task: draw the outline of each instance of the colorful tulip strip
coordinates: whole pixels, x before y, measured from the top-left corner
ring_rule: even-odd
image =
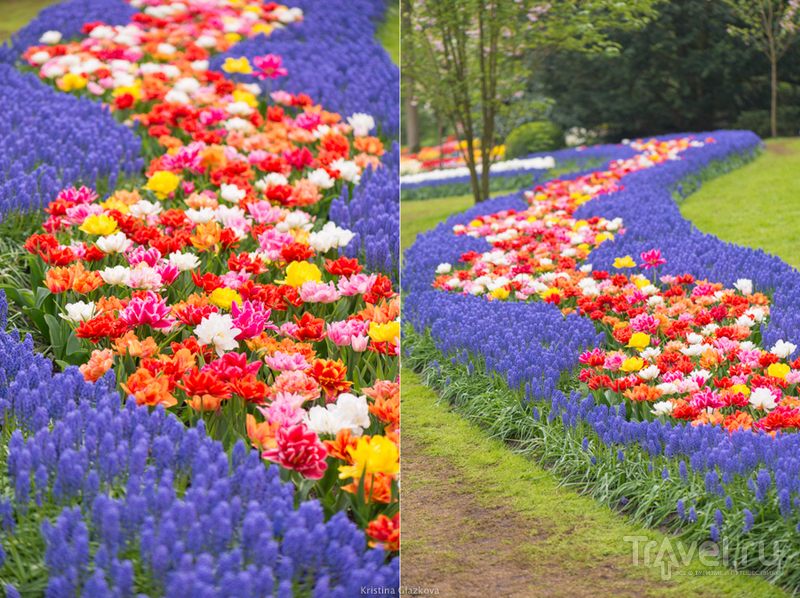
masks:
[[[565,315],[574,311],[595,321],[598,331],[604,332],[609,350],[596,349],[580,354],[582,391],[594,395],[597,404],[615,405],[624,402],[630,414],[639,419],[689,420],[693,425],[720,424],[731,431],[761,429],[771,433],[800,426],[800,400],[795,390],[800,378],[800,362],[788,362],[797,345],[780,340],[766,352],[758,347],[761,339],[760,324],[769,320],[770,298],[754,291],[751,279],[741,279],[729,288],[689,276],[647,275],[666,263],[658,249],[642,252],[638,261],[627,255],[613,262],[614,272],[594,270],[586,262],[593,248],[625,232],[622,219],[574,219],[576,209],[599,195],[616,192],[627,175],[677,158],[685,149],[715,142],[711,137],[702,142],[688,138],[630,144],[639,154],[627,160],[610,162],[609,169],[567,181],[554,180],[525,194],[532,207],[523,211],[507,211],[477,218],[468,224],[454,227],[454,233],[485,238],[495,249],[484,254],[468,253],[460,256],[470,269],[451,272],[451,263],[440,264],[435,288],[487,296],[489,300],[539,300],[557,305]]]
[[[341,527],[345,510],[366,533],[369,544],[390,552],[399,549],[397,484],[399,404],[397,361],[399,299],[385,273],[397,277],[390,245],[374,253],[375,236],[397,219],[398,187],[386,182],[398,173],[380,139],[370,135],[376,120],[361,112],[344,120],[304,95],[275,90],[265,95],[259,85],[241,81],[247,75],[268,82],[289,75],[278,54],[227,57],[218,72],[208,67],[215,54],[235,51],[238,40],[304,24],[303,12],[272,3],[132,2],[137,11],[127,24],[88,23],[82,27],[83,39],[62,42],[60,32],[47,30],[21,55],[25,70],[31,69],[62,92],[103,101],[117,118],[141,134],[146,182],[129,181],[106,195],[82,184],[62,189],[45,206],[44,230],[27,238],[32,289],[3,287],[41,332],[63,373],[104,389],[103,408],[114,410],[114,397],[129,396],[127,411],[152,413],[185,429],[199,428],[236,455],[253,446],[265,464],[276,463],[280,480],[294,484],[294,506],[315,497],[309,530],[325,519]],[[124,585],[116,558],[132,547],[111,535],[109,549],[74,564],[78,571],[97,571],[96,577],[76,579],[56,561],[45,561],[51,587],[90,595],[105,583],[112,595],[126,595],[130,586],[159,595],[193,595],[199,586],[173,576],[179,566],[187,570],[178,552],[169,564],[154,553],[160,546],[141,547],[148,582]],[[282,595],[302,587],[319,595],[353,596],[359,587],[396,587],[396,560],[380,573],[367,567],[352,585],[297,552],[267,563],[261,577],[242,585],[242,595]],[[362,175],[387,205],[387,222],[364,225]],[[24,419],[3,429],[4,435],[19,427],[25,439],[64,415],[58,410],[38,413],[33,427],[9,403],[5,414]],[[231,580],[221,584],[224,572],[251,571],[251,556],[237,553],[216,580],[203,580],[211,588],[231,588]],[[70,514],[65,510],[54,525],[73,535],[86,511]],[[14,518],[21,522],[36,498],[32,492],[16,494]],[[227,541],[212,549],[191,543],[217,560],[236,545]],[[17,371],[3,360],[0,390],[15,378]],[[215,516],[241,521],[243,502],[239,498],[228,513]],[[40,530],[48,546],[57,546],[57,535],[43,522]],[[307,537],[299,545],[324,549],[324,539]],[[354,538],[354,555],[364,552],[364,535]],[[369,562],[381,568],[385,552],[376,551]],[[260,464],[274,484],[278,474]],[[296,584],[306,567],[316,571]],[[182,481],[175,486],[176,501],[182,496]],[[275,526],[276,540],[289,529]],[[47,495],[42,479],[35,484]]]
[[[620,147],[612,146],[591,146],[560,150],[544,153],[535,153],[522,158],[498,162],[492,165],[490,172],[490,191],[510,191],[534,186],[544,179],[551,168],[576,170],[586,168],[591,164],[600,164],[609,159],[610,153],[618,153]],[[439,170],[425,170],[417,171],[413,162],[401,159],[402,200],[423,200],[471,193],[470,178],[466,166],[456,166]]]

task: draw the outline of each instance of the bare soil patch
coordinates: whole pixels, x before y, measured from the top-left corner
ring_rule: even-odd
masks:
[[[406,587],[437,589],[440,596],[452,598],[479,598],[490,597],[517,598],[540,597],[617,598],[661,595],[658,589],[670,584],[648,578],[644,571],[632,571],[629,563],[613,557],[587,563],[578,553],[569,563],[547,555],[547,542],[551,533],[558,533],[551,521],[523,516],[500,502],[487,502],[485,495],[467,479],[457,465],[445,458],[425,454],[424,447],[407,431],[403,438],[402,547],[402,584]],[[587,531],[576,525],[569,533],[577,536]]]
[[[767,150],[772,153],[785,156],[794,155],[800,153],[799,151],[791,146],[790,142],[781,141],[767,145]]]

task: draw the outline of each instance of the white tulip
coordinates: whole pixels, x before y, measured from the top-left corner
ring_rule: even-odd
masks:
[[[232,317],[228,314],[212,313],[205,317],[198,326],[194,329],[194,333],[198,340],[198,344],[202,346],[207,345],[212,345],[220,357],[227,351],[238,348],[239,344],[235,337],[242,331],[233,325]]]
[[[114,234],[99,238],[96,243],[100,250],[107,254],[121,253],[126,251],[133,245],[132,241],[128,239],[124,233],[120,231]]]
[[[39,42],[44,44],[53,45],[58,44],[62,37],[62,32],[51,30],[46,32],[39,38]]]
[[[221,187],[220,196],[223,200],[234,203],[237,203],[246,196],[246,190],[241,190],[234,184],[230,184],[222,183]]]
[[[181,272],[192,270],[196,268],[200,265],[200,260],[194,254],[188,253],[185,254],[178,251],[168,255],[169,262],[176,266]]]
[[[79,301],[74,303],[65,304],[66,314],[60,314],[60,317],[75,325],[81,322],[91,320],[94,316],[95,304],[92,302]]]
[[[113,267],[108,267],[103,270],[99,271],[100,276],[101,276],[106,284],[113,285],[126,285],[130,277],[130,268],[123,266],[117,266]]]

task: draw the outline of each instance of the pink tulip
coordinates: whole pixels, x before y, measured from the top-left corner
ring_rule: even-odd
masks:
[[[311,367],[302,354],[298,353],[288,354],[278,351],[276,351],[273,355],[265,357],[264,360],[268,367],[276,371],[294,371],[305,370]]]
[[[258,78],[262,80],[269,78],[272,79],[288,75],[287,69],[281,67],[282,61],[282,57],[272,54],[253,58],[253,64],[258,71],[253,74]]]
[[[144,298],[138,297],[131,300],[126,308],[119,314],[119,318],[132,327],[142,325],[148,325],[155,329],[163,330],[169,328],[175,323],[175,319],[168,317],[172,309],[167,304],[166,298],[163,299],[155,293],[149,290]]]
[[[336,288],[332,282],[325,284],[314,281],[307,281],[301,287],[299,291],[299,296],[304,302],[311,303],[332,303],[340,299],[342,295]]]

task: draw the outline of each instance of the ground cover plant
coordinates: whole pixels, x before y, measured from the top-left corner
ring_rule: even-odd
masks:
[[[759,139],[750,133],[720,131],[694,136],[672,136],[619,148],[608,167],[551,181],[528,193],[489,200],[420,237],[404,257],[407,317],[415,329],[409,337],[410,360],[448,393],[465,397],[496,375],[517,401],[483,401],[469,409],[500,436],[519,439],[533,452],[549,461],[572,483],[650,523],[682,532],[687,539],[754,547],[759,542],[770,557],[772,578],[795,589],[799,573],[790,565],[796,546],[798,474],[794,464],[796,393],[792,381],[797,337],[797,272],[775,257],[724,243],[693,228],[680,214],[673,198],[693,191],[703,180],[750,161],[759,148]],[[757,561],[737,559],[733,566],[758,567]]]
[[[384,2],[229,3],[73,0],[48,8],[0,52],[10,113],[5,115],[4,230],[28,251],[27,269],[2,285],[16,314],[36,330],[48,357],[35,353],[31,336],[3,332],[0,381],[7,460],[2,472],[3,530],[2,579],[8,596],[131,595],[352,596],[362,590],[398,587],[398,544],[398,299],[392,285],[397,279],[398,229],[397,70],[373,37]]]

